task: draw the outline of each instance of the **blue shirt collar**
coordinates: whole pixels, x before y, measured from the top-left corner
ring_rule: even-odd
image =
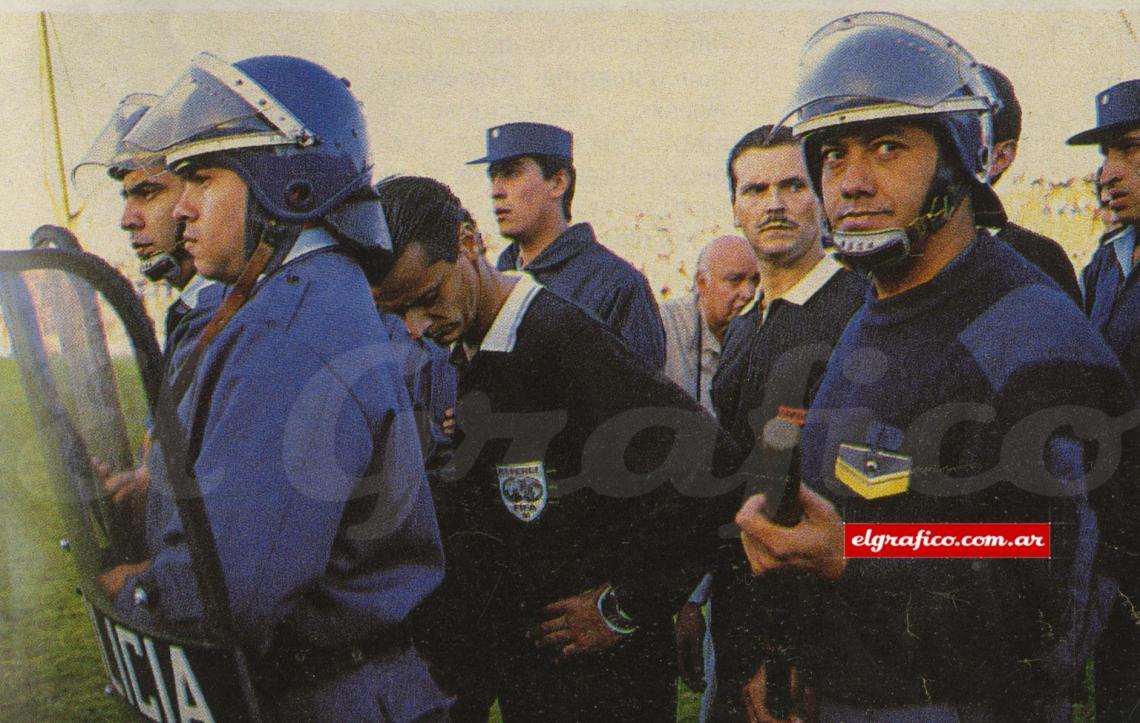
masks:
[[[204,278],[201,274],[195,273],[187,283],[178,296],[178,300],[182,302],[190,309],[196,308],[198,304],[200,293],[205,289],[215,285],[218,282]]]
[[[523,270],[532,274],[555,269],[598,244],[592,226],[584,221],[567,227],[560,236],[526,265],[525,269],[521,268],[521,256],[517,242],[512,242],[507,248],[504,255],[504,263],[499,266],[499,270]]]
[[[1135,247],[1136,231],[1134,226],[1129,226],[1109,242],[1113,247],[1116,258],[1124,278],[1128,278],[1133,269],[1132,260]]]
[[[292,248],[282,263],[284,265],[308,253],[321,249],[336,245],[336,240],[323,227],[313,227],[304,230],[299,234]]]

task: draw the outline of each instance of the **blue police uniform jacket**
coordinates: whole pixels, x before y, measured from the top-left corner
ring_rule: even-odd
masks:
[[[416,414],[421,446],[429,478],[443,467],[450,458],[451,442],[442,429],[446,410],[455,408],[457,380],[455,367],[449,363],[448,352],[426,338],[413,339],[403,319],[394,314],[382,313],[381,317],[392,343],[392,351],[405,383],[413,410]]]
[[[831,500],[845,522],[1051,522],[1052,560],[1004,559],[850,559],[842,577],[833,585],[815,581],[797,634],[805,666],[815,672],[819,693],[834,701],[860,705],[968,704],[981,702],[1024,720],[1029,710],[1064,696],[1088,655],[1096,632],[1088,625],[1093,599],[1105,593],[1092,569],[1095,553],[1108,571],[1132,558],[1134,550],[1135,454],[1130,455],[1086,496],[1087,448],[1064,426],[1073,422],[1074,408],[1092,409],[1100,419],[1122,415],[1133,407],[1132,395],[1115,358],[1077,308],[1052,282],[1007,246],[976,240],[928,283],[880,301],[872,289],[840,339],[809,412],[802,438],[802,481]],[[866,493],[877,468],[901,473],[906,485],[883,497]],[[1120,435],[1106,423],[1097,431]]]
[[[197,479],[215,542],[239,639],[255,663],[280,637],[297,644],[329,648],[374,638],[401,625],[415,606],[441,582],[443,571],[442,551],[409,401],[392,356],[388,335],[374,306],[364,274],[355,263],[337,251],[325,231],[313,228],[300,235],[292,258],[257,283],[250,298],[201,356],[177,413],[187,440],[187,465]],[[164,529],[147,532],[151,566],[127,582],[115,603],[118,613],[141,628],[199,622],[203,614],[185,534],[177,514],[168,513]],[[150,459],[151,496],[173,506],[158,443]],[[139,585],[152,592],[150,609],[132,603],[131,593]],[[355,679],[352,689],[375,700],[377,693]],[[355,710],[348,699],[340,710]]]
[[[199,284],[193,295],[193,304],[181,312],[180,317],[166,335],[163,346],[163,375],[165,384],[172,385],[177,370],[181,368],[186,359],[190,355],[209,322],[220,306],[224,298],[226,288],[222,283],[206,282],[196,275],[190,282]],[[175,510],[164,495],[148,495],[146,502],[145,530],[148,550],[158,549],[161,544],[161,536]],[[148,414],[147,427],[150,432],[153,423]],[[184,303],[184,295],[174,303]]]
[[[1135,389],[1140,380],[1140,283],[1131,262],[1136,236],[1135,227],[1130,226],[1109,239],[1097,250],[1082,274],[1086,312],[1095,326],[1099,329],[1109,346],[1116,354]]]
[[[665,334],[657,305],[647,280],[638,270],[597,241],[592,227],[586,222],[569,226],[558,239],[526,265],[525,271],[550,290],[584,308],[609,326],[635,354],[653,369],[660,370],[665,362]],[[516,243],[511,243],[500,255],[496,267],[501,271],[516,270],[520,253]]]

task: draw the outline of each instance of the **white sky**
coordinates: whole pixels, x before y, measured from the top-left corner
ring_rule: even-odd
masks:
[[[488,232],[494,229],[483,168],[462,165],[483,154],[486,127],[514,120],[541,120],[572,129],[579,177],[574,219],[589,220],[608,211],[661,213],[688,210],[731,225],[723,166],[728,149],[746,130],[778,118],[789,96],[802,43],[820,24],[848,12],[865,9],[898,10],[927,21],[958,40],[982,61],[1001,67],[1014,82],[1025,112],[1021,156],[1012,173],[1060,178],[1088,173],[1100,162],[1096,149],[1069,149],[1063,139],[1094,124],[1094,93],[1122,80],[1140,77],[1140,46],[1125,26],[1118,3],[1017,2],[991,9],[997,3],[962,0],[949,12],[947,2],[801,2],[743,1],[594,2],[527,3],[434,1],[403,12],[395,2],[339,2],[335,11],[297,13],[312,2],[243,3],[243,13],[219,12],[219,2],[132,3],[130,12],[122,2],[49,2],[67,164],[77,163],[123,94],[165,91],[197,52],[205,49],[231,61],[258,54],[283,53],[308,57],[349,78],[368,115],[377,177],[399,172],[432,175],[452,185]],[[0,122],[5,138],[0,158],[0,248],[26,248],[28,234],[41,223],[55,222],[45,179],[55,171],[46,142],[47,109],[40,89],[37,18],[31,5],[0,1]],[[118,260],[128,258],[124,235],[117,230],[117,188],[108,180],[88,203],[77,230],[87,246]],[[1140,31],[1140,9],[1131,8],[1124,15]]]

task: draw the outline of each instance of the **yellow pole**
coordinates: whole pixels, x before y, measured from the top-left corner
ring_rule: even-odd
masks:
[[[52,62],[47,33],[46,12],[40,11],[39,16],[39,24],[44,66],[46,75],[53,128],[53,140],[55,149],[60,191],[62,196],[63,213],[65,217],[62,221],[67,228],[72,229],[73,223],[78,214],[74,214],[71,209],[61,138],[61,132],[55,87]]]
[[[1123,9],[1119,9],[1118,12],[1127,32],[1134,42],[1138,42],[1138,38],[1131,25],[1128,18]]]

